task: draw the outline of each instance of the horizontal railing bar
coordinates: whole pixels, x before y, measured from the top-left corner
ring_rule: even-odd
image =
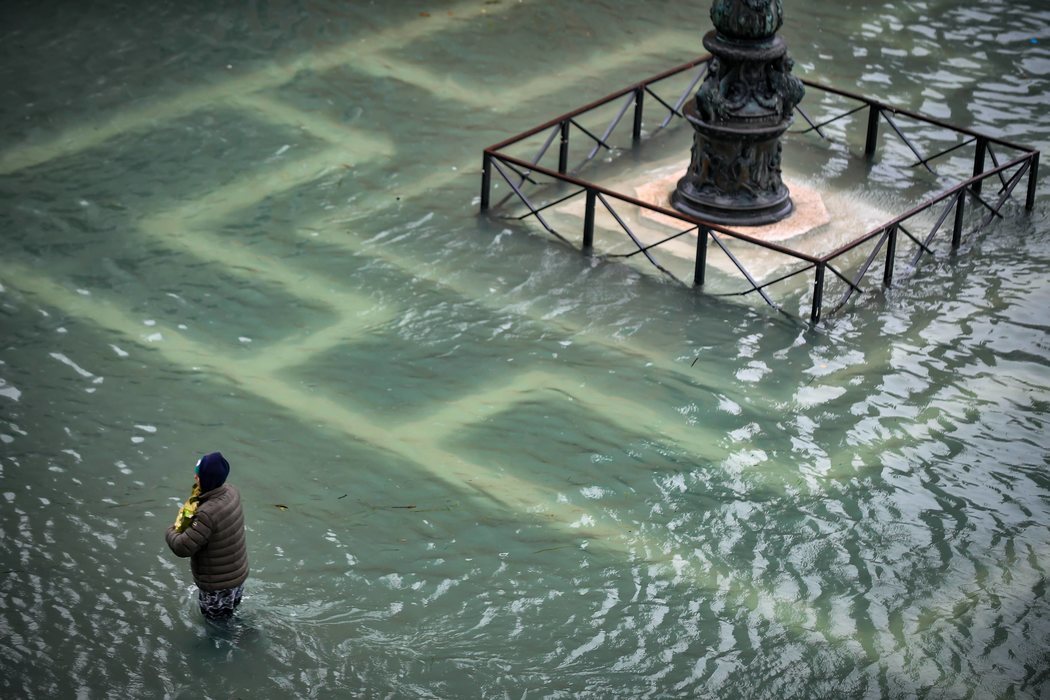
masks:
[[[990,211],[988,221],[999,215],[1002,206],[1025,173],[1030,171],[1040,152],[1031,146],[1015,143],[890,104],[846,90],[803,78],[801,82],[809,88],[861,103],[857,108],[817,124],[798,108],[810,128],[799,133],[815,131],[822,136],[821,128],[869,107],[879,112],[905,144],[919,159],[912,167],[921,165],[931,170],[929,163],[977,141],[1022,153],[1000,166],[995,151],[989,148],[994,169],[977,173],[874,229],[826,254],[819,256],[804,253],[693,217],[664,206],[655,205],[564,173],[499,152],[505,148],[552,128],[565,128],[570,123],[583,131],[598,144],[592,154],[602,147],[610,148],[606,136],[599,139],[574,119],[632,93],[639,96],[648,93],[671,112],[664,124],[678,111],[663,100],[650,86],[710,62],[712,56],[704,55],[617,91],[485,149],[485,153],[518,196],[550,232],[563,240],[567,240],[545,223],[539,213],[553,204],[536,210],[499,165],[523,167],[526,176],[534,172],[583,189],[555,204],[585,192],[602,197],[606,209],[618,220],[640,250],[625,257],[642,252],[648,257],[649,250],[700,227],[709,230],[717,245],[722,248],[746,277],[751,277],[714,233],[745,242],[811,264],[806,269],[783,276],[760,286],[752,280],[753,291],[758,291],[770,305],[779,308],[768,298],[762,289],[813,268],[830,267],[829,262],[883,234],[883,239],[876,248],[875,256],[882,247],[887,233],[896,227],[920,246],[919,255],[930,250],[900,224],[954,197],[957,203],[961,192],[991,177],[998,177],[1002,186],[1000,194],[1006,193],[994,207],[979,197],[978,201]],[[670,217],[689,225],[688,229],[650,246],[642,246],[605,197]],[[892,119],[896,115],[941,128],[970,139],[925,158]],[[832,267],[832,272],[850,286],[846,294],[846,300],[861,289]],[[628,100],[612,123],[613,129],[631,104]],[[947,216],[943,214],[927,241],[931,241]],[[1006,172],[1020,165],[1019,171],[1007,180]],[[707,73],[705,69],[693,82],[685,94]],[[548,142],[540,152],[542,157],[552,139],[548,137]],[[862,270],[860,279],[867,274]]]
[[[986,138],[990,141],[1007,147],[1028,153],[1032,153],[1038,150],[1027,145],[1012,143],[1000,138],[992,137],[972,129],[955,125],[943,120],[925,115],[885,103],[881,101],[842,89],[819,83],[808,79],[802,78],[804,84],[815,89],[865,103],[870,106],[875,106],[894,115],[902,115],[920,121],[945,128],[952,131],[974,137]]]
[[[542,124],[503,141],[486,149],[491,152],[500,150],[537,134],[562,122],[598,108],[618,99],[633,91],[647,88],[648,86],[694,68],[710,60],[712,55],[708,54],[701,57],[675,67],[598,99],[586,105],[561,115]]]
[[[739,240],[798,259],[813,263],[822,261],[818,257],[803,253],[692,217],[681,212],[651,204],[596,184],[585,181],[570,175],[563,175],[544,167],[536,165],[534,171],[579,187],[584,187],[626,203],[650,210],[695,226],[703,225],[710,229]],[[527,167],[521,159],[488,150],[490,157]]]
[[[518,134],[488,148],[489,151],[496,151],[535,135],[564,121],[605,105],[635,90],[646,89],[651,85],[706,63],[713,57],[709,53],[686,63],[681,64],[649,78],[638,82]],[[987,138],[990,142],[1027,153],[1036,153],[1037,149],[1027,145],[1013,143],[1000,138],[990,136],[969,128],[952,124],[947,121],[888,104],[850,91],[802,78],[803,84],[820,91],[858,101],[870,106],[875,106],[894,115],[901,115],[973,137]]]
[[[1034,153],[1026,153],[997,168],[985,172],[978,176],[967,179],[937,195],[932,199],[917,206],[905,213],[880,225],[866,234],[854,240],[815,260],[826,263],[839,256],[849,252],[879,235],[886,229],[906,221],[957,194],[959,190],[971,187],[974,183],[994,176],[999,172],[1010,169],[1034,158]]]

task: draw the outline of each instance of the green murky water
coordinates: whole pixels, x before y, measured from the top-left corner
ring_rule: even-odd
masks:
[[[0,687],[5,697],[1045,697],[1050,691],[1050,502],[1047,188],[1028,217],[1015,205],[992,231],[967,241],[964,256],[932,259],[888,295],[871,295],[814,329],[760,306],[691,292],[625,265],[594,261],[552,243],[530,225],[477,216],[479,153],[488,144],[700,53],[707,3],[523,2],[42,3],[13,0],[0,9]],[[833,2],[789,3],[786,36],[801,74],[1044,148],[1050,138],[1050,10],[1043,3]],[[218,448],[228,456],[246,504],[252,572],[239,623],[219,631],[200,621],[187,565],[168,554],[161,535],[188,489],[196,456]],[[876,164],[871,183],[892,189],[890,173]],[[829,169],[848,166],[849,149],[832,153]]]

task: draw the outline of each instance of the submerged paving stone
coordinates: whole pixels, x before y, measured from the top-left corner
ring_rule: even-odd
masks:
[[[733,228],[742,233],[762,240],[775,242],[782,241],[806,234],[831,222],[831,217],[825,205],[824,200],[819,190],[798,182],[792,182],[789,176],[786,181],[794,206],[792,213],[786,218],[776,223],[759,226],[738,226]],[[675,184],[680,177],[678,168],[676,172],[662,178],[639,184],[634,187],[634,194],[640,200],[662,208],[671,208],[671,193]],[[654,221],[667,228],[677,230],[682,228],[680,221],[649,210],[642,210],[642,217]]]
[[[54,206],[80,206],[86,215],[98,217],[113,228],[106,231],[106,241],[113,235],[134,238],[133,226],[137,220],[176,203],[187,203],[238,181],[245,172],[264,171],[288,160],[320,154],[328,144],[292,125],[276,125],[247,117],[241,109],[211,108],[168,122],[152,123],[133,133],[122,134],[108,141],[11,174],[0,175],[0,189],[7,197],[16,197],[20,205],[11,213],[27,218],[35,211],[51,212]],[[13,228],[6,242],[40,239],[40,229],[29,221]],[[55,192],[68,192],[67,196],[55,202]],[[187,163],[186,152],[193,152],[194,158]]]

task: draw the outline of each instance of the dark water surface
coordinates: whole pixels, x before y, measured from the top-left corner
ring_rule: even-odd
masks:
[[[994,229],[966,242],[964,255],[931,260],[887,295],[870,295],[815,329],[758,305],[695,294],[630,267],[574,255],[527,225],[477,216],[478,168],[484,146],[700,53],[708,3],[469,0],[462,2],[5,2],[0,9],[0,689],[3,697],[1050,697],[1050,447],[1050,229],[1045,185],[1030,216],[1014,205]],[[1050,136],[1050,7],[1043,2],[833,2],[787,3],[786,37],[801,74],[1046,149]],[[252,570],[240,621],[225,629],[200,620],[187,564],[166,551],[162,535],[189,487],[198,454],[222,449],[245,500]],[[878,164],[872,181],[891,180]]]

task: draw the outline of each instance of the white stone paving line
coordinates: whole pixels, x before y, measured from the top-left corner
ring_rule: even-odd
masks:
[[[637,437],[648,435],[661,438],[688,451],[698,463],[716,464],[727,458],[726,450],[719,445],[719,436],[700,426],[689,425],[681,415],[671,410],[664,412],[654,410],[626,396],[612,394],[586,385],[569,372],[552,369],[531,369],[498,379],[474,392],[443,403],[433,411],[415,420],[391,427],[392,432],[408,435],[426,431],[437,441],[452,438],[470,426],[484,421],[521,403],[548,395],[558,400],[576,402],[584,410],[617,428],[626,435]]]
[[[253,250],[236,239],[230,240],[212,232],[223,218],[273,195],[316,180],[331,172],[341,169],[346,158],[369,159],[387,154],[390,147],[383,139],[371,139],[368,149],[330,149],[239,180],[176,209],[151,215],[139,222],[139,230],[164,246],[185,251],[204,261],[220,263],[232,274],[281,286],[289,295],[318,306],[330,309],[341,318],[330,327],[279,341],[278,345],[261,348],[252,363],[256,371],[274,368],[273,351],[285,353],[299,343],[313,352],[322,352],[340,343],[345,338],[386,322],[396,315],[393,309],[378,306],[363,296],[345,292],[335,285],[281,260]]]
[[[220,106],[228,100],[282,85],[291,81],[302,71],[323,71],[342,65],[352,66],[356,61],[369,54],[398,48],[430,35],[438,34],[463,21],[496,14],[520,6],[522,2],[491,5],[479,0],[468,0],[439,13],[415,19],[376,33],[354,38],[339,46],[304,54],[294,61],[283,64],[272,63],[251,73],[213,84],[190,89],[171,97],[161,98],[144,106],[119,110],[95,122],[66,129],[47,141],[16,146],[0,154],[0,175],[11,173],[96,146],[125,133],[151,127],[157,122],[168,121],[190,114],[205,107]]]
[[[229,184],[175,208],[147,214],[140,219],[140,226],[149,232],[160,231],[166,234],[217,222],[230,213],[253,206],[267,198],[318,180],[329,174],[353,167],[355,160],[358,164],[391,155],[394,146],[382,136],[364,134],[359,142],[351,142],[339,147],[329,147],[322,151],[294,160],[288,160],[269,168],[248,174]]]
[[[396,310],[374,308],[358,295],[345,294],[332,285],[278,259],[261,255],[205,230],[238,209],[252,206],[267,197],[319,178],[337,168],[348,154],[332,149],[241,180],[179,208],[149,216],[140,223],[141,231],[168,245],[182,248],[204,260],[221,262],[233,271],[278,284],[297,297],[339,312],[341,320],[331,326],[306,335],[279,341],[278,345],[264,348],[250,361],[255,372],[280,371],[284,366],[282,359],[294,347],[301,347],[294,364],[299,364],[395,317]],[[451,281],[447,277],[426,271],[425,266],[381,246],[372,246],[363,252],[360,239],[347,233],[324,241],[352,252],[382,259],[412,276],[420,277],[486,305],[490,295],[461,280]],[[533,321],[561,329],[570,338],[581,338],[652,363],[659,368],[696,384],[699,375],[657,351],[637,346],[631,341],[612,341],[564,320],[525,315]],[[628,411],[642,412],[639,422],[699,456],[714,458],[712,436],[690,425],[683,416],[670,409],[665,416],[632,404]],[[471,166],[465,162],[456,171],[443,171],[397,188],[404,201],[445,186],[457,178],[474,177]],[[354,219],[390,205],[386,193],[375,195],[377,205],[369,207],[367,199],[354,205]],[[381,139],[370,142],[372,152],[353,155],[370,158],[386,155],[393,146]],[[332,225],[349,226],[348,222],[333,223],[316,220],[296,229],[316,231]],[[613,405],[600,395],[587,402],[592,406]]]
[[[272,66],[221,85],[199,88],[144,108],[122,112],[103,124],[68,130],[50,143],[13,149],[0,156],[0,173],[11,172],[97,145],[124,132],[225,103],[251,109],[268,121],[297,126],[327,140],[367,142],[355,130],[254,93],[289,82],[303,69],[320,70],[352,64],[371,53],[386,51],[442,29],[449,22],[413,21],[406,26],[304,58],[286,67]],[[516,510],[549,517],[577,536],[601,538],[604,546],[627,547],[631,538],[616,525],[576,529],[587,510],[557,503],[551,491],[517,477],[476,465],[426,442],[413,441],[408,430],[390,430],[358,412],[270,376],[265,397],[295,413],[345,431],[348,436],[401,456],[457,488],[468,486]],[[145,340],[137,323],[115,307],[76,296],[60,286],[5,264],[2,270],[22,288],[71,313],[117,331],[182,365],[206,367],[250,391],[260,375],[280,369],[262,356],[255,365],[233,357],[217,355],[169,328],[160,329],[164,340],[153,344]],[[230,260],[230,248],[212,237],[178,230],[183,226],[216,220],[223,213],[250,205],[301,182],[280,172],[266,172],[143,223],[143,229],[152,235],[178,239],[178,244],[209,260]],[[478,92],[465,88],[449,91],[448,81],[436,81],[430,72],[402,64],[398,78],[472,105],[508,108],[549,92],[553,77],[543,75],[505,92],[480,98]],[[550,373],[530,373],[513,380],[512,386],[483,391],[461,399],[457,406],[484,404],[492,412],[512,407],[515,396],[537,389],[536,384],[555,386],[567,379]],[[628,66],[641,53],[665,51],[669,43],[692,46],[676,33],[674,38],[660,35],[612,59],[592,59],[574,67],[585,76]],[[299,292],[299,296],[324,303],[334,295],[330,288],[312,289],[300,274],[290,270],[280,261],[256,259],[252,263],[267,279]],[[291,339],[287,344],[297,347],[325,336],[313,353],[339,344],[360,330],[359,319],[353,315],[305,339]],[[633,404],[626,412],[634,417],[599,413],[621,427],[668,425],[663,416],[650,411],[641,417]],[[608,405],[610,396],[584,391],[592,410]],[[457,10],[457,20],[487,12],[475,5],[473,14]],[[671,439],[695,444],[695,435],[679,434]],[[447,411],[431,417],[456,425]],[[379,61],[363,61],[363,67],[376,73]],[[339,304],[354,308],[356,298],[339,298]],[[640,543],[646,551],[661,551],[654,543]],[[324,171],[302,178],[301,183],[319,178]],[[413,271],[395,256],[387,259]],[[621,343],[610,344],[620,351],[630,350]],[[676,363],[667,367],[680,374]]]
[[[578,95],[590,95],[588,100],[602,97],[610,89],[588,89],[586,80],[612,75],[622,75],[624,85],[616,84],[619,89],[648,75],[632,75],[625,70],[639,63],[639,58],[643,56],[665,57],[680,51],[683,62],[702,52],[702,48],[696,35],[676,30],[659,33],[624,47],[622,51],[610,55],[605,47],[582,60],[576,59],[558,71],[546,71],[520,81],[507,78],[507,89],[494,91],[459,82],[445,73],[437,73],[420,64],[411,62],[383,53],[364,56],[352,63],[354,70],[379,78],[396,79],[431,92],[437,97],[452,100],[478,109],[505,112],[572,85]],[[563,112],[580,105],[568,104]],[[536,122],[543,121],[543,115],[537,115]],[[677,95],[666,101],[672,102]]]
[[[426,266],[426,261],[418,260],[381,245],[364,246],[364,241],[352,233],[353,222],[387,206],[389,192],[374,193],[374,203],[367,197],[355,202],[347,217],[332,220],[330,212],[321,217],[305,222],[297,228],[297,234],[307,241],[341,248],[356,255],[365,255],[382,260],[404,271],[407,275],[425,280],[437,286],[446,288],[481,305],[502,313],[507,311],[504,304],[496,300],[484,285],[476,285],[462,275],[450,276]],[[568,340],[581,341],[602,346],[619,354],[636,357],[641,367],[651,363],[654,369],[677,377],[713,398],[725,394],[732,394],[731,377],[712,377],[666,355],[666,348],[651,348],[632,339],[611,339],[564,318],[548,318],[546,314],[516,308],[515,312],[532,321],[557,330]],[[480,155],[477,161],[465,161],[452,171],[442,171],[398,187],[397,191],[403,202],[446,187],[455,180],[469,178],[480,185]],[[332,228],[335,235],[322,238],[304,237],[303,232],[323,232]],[[683,416],[670,410],[667,418],[683,421]],[[691,441],[683,445],[704,446]]]
[[[565,512],[550,516],[565,524],[577,522],[587,511],[557,503],[556,493],[519,477],[478,465],[433,445],[423,435],[407,436],[372,418],[367,413],[353,410],[313,390],[271,374],[263,383],[254,368],[240,357],[191,340],[180,331],[159,323],[149,328],[153,340],[147,339],[140,322],[118,306],[91,296],[79,295],[35,271],[19,265],[0,261],[0,276],[14,288],[33,296],[45,305],[57,308],[74,317],[123,335],[129,340],[160,354],[166,362],[190,369],[199,368],[202,373],[230,382],[266,401],[281,407],[305,423],[325,425],[338,430],[346,437],[408,460],[421,470],[449,484],[457,490],[476,490],[503,505],[520,512],[550,513],[562,508]],[[588,532],[578,532],[580,536],[590,536]]]
[[[392,156],[396,150],[387,136],[342,123],[318,113],[304,111],[270,96],[256,93],[232,98],[228,104],[240,107],[250,112],[252,116],[264,121],[283,126],[289,125],[297,127],[340,148],[347,148],[350,153],[355,153],[364,148],[380,151],[382,155]]]
[[[427,437],[395,430],[308,388],[271,376],[264,382],[240,359],[194,342],[172,328],[158,324],[150,330],[162,334],[163,340],[152,342],[145,338],[140,323],[114,304],[77,294],[30,269],[0,261],[0,276],[12,286],[69,315],[123,335],[129,340],[160,354],[166,361],[189,369],[196,368],[218,379],[228,381],[268,402],[278,405],[303,422],[327,426],[349,438],[406,460],[420,470],[462,492],[474,491],[504,507],[554,525],[573,538],[584,538],[600,549],[634,557],[641,553],[650,563],[668,565],[681,558],[690,569],[689,580],[702,591],[728,593],[734,588],[739,602],[761,617],[792,630],[801,637],[827,638],[814,631],[818,612],[808,603],[780,599],[773,593],[740,578],[732,578],[731,572],[700,568],[691,551],[669,551],[665,544],[632,531],[629,523],[621,523],[591,509],[564,502],[555,489],[544,487],[509,472],[477,464],[439,447]]]
[[[348,294],[280,260],[259,254],[200,229],[245,206],[249,206],[258,200],[260,190],[272,195],[276,189],[253,182],[239,182],[230,188],[236,192],[221,190],[209,195],[212,205],[202,205],[200,201],[187,205],[196,217],[188,228],[181,223],[192,216],[188,210],[156,215],[142,223],[142,230],[165,244],[182,248],[204,260],[221,262],[233,271],[242,271],[251,277],[281,285],[291,294],[315,304],[330,307],[342,316],[339,322],[319,331],[283,340],[264,348],[249,362],[256,373],[275,372],[284,369],[291,350],[296,348],[294,365],[299,365],[388,321],[396,315],[395,310],[373,308],[357,295]],[[717,441],[671,409],[664,416],[644,406],[577,386],[569,392],[592,407],[624,429],[656,431],[702,459],[720,460]],[[442,171],[399,190],[406,199],[439,187],[463,175]],[[384,260],[411,275],[429,277],[420,271],[421,266],[380,246],[370,248],[367,254]],[[486,298],[471,287],[436,278],[431,280],[459,294],[478,299]],[[540,386],[574,386],[572,379],[548,374],[533,377]],[[330,243],[358,254],[363,252],[356,237],[345,235]],[[456,412],[441,411],[446,416],[470,415],[466,407],[473,399],[469,396],[456,403]],[[287,169],[300,173],[312,173],[319,163],[310,157],[307,164],[293,164]],[[299,183],[285,174],[270,173],[264,176],[290,188]],[[492,390],[506,396],[530,385],[515,381],[513,386]],[[569,335],[578,336],[582,329],[570,325],[564,329]],[[534,321],[551,326],[549,319],[530,317]],[[612,344],[619,352],[625,350],[622,343]],[[406,432],[412,433],[421,426],[414,424]],[[673,363],[674,370],[683,371]]]

